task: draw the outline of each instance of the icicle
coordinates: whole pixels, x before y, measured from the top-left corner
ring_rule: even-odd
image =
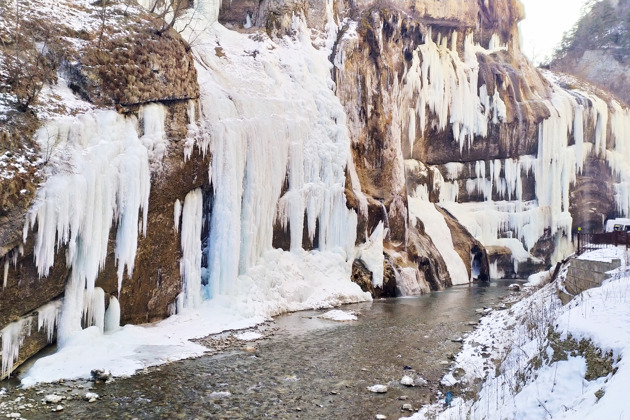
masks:
[[[140,140],[147,150],[149,158],[156,169],[159,168],[162,161],[166,153],[168,143],[166,139],[165,127],[166,109],[164,105],[158,104],[150,104],[141,107],[139,113],[143,123],[143,134]]]
[[[104,321],[104,332],[112,332],[116,330],[120,327],[120,321],[121,313],[120,304],[118,300],[115,296],[111,296],[109,306],[105,312]]]
[[[176,233],[179,231],[179,228],[181,216],[181,203],[179,199],[177,199],[174,204],[174,229]]]
[[[5,328],[0,331],[0,336],[2,339],[2,364],[0,374],[0,378],[8,376],[13,369],[13,365],[19,358],[19,351],[23,343],[25,338],[31,334],[32,318],[30,317],[25,317],[15,322],[8,324]]]
[[[40,331],[43,327],[46,334],[48,343],[52,343],[56,326],[58,323],[59,314],[62,303],[63,302],[60,300],[50,302],[36,310],[38,314],[37,318],[38,322],[37,330]]]
[[[3,288],[7,288],[8,278],[9,262],[9,258],[5,258],[3,273]]]

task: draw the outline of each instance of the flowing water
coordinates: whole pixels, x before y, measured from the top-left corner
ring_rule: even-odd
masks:
[[[274,323],[258,327],[267,337],[254,342],[242,342],[229,337],[230,333],[206,339],[208,345],[223,343],[223,350],[200,358],[168,364],[128,378],[117,379],[109,383],[73,382],[41,386],[30,390],[17,389],[9,383],[6,394],[0,397],[0,418],[11,412],[18,412],[26,419],[69,418],[153,419],[158,418],[249,419],[268,418],[291,419],[374,419],[376,414],[383,414],[392,420],[412,413],[401,410],[404,403],[416,409],[422,404],[434,400],[442,385],[438,383],[449,363],[449,358],[459,350],[458,338],[471,331],[480,316],[480,308],[496,306],[508,293],[506,280],[458,287],[413,298],[386,299],[346,306],[342,310],[359,312],[358,321],[338,322],[317,318],[323,311],[299,312],[278,317]],[[407,387],[398,384],[403,375],[425,378],[429,383],[421,386]],[[57,405],[41,403],[43,396],[51,393],[67,397],[59,403],[63,411],[53,412]],[[371,393],[366,388],[375,384],[388,384],[389,392],[382,394]],[[97,402],[89,403],[83,399],[87,391],[99,394]]]

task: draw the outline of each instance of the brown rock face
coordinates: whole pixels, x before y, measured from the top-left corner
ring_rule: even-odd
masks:
[[[600,232],[602,229],[602,215],[612,218],[619,216],[615,207],[614,192],[612,187],[613,179],[611,172],[604,161],[590,156],[586,163],[582,174],[578,176],[575,187],[571,192],[570,198],[571,202],[570,212],[573,219],[573,232],[575,233],[580,226],[583,232]]]
[[[489,280],[489,269],[487,253],[483,245],[470,234],[467,229],[457,222],[457,219],[445,210],[438,207],[438,210],[442,213],[449,228],[456,251],[468,269],[469,277],[478,280]]]
[[[150,26],[142,26],[131,33],[116,35],[107,38],[101,42],[92,42],[75,64],[66,63],[66,69],[71,78],[70,87],[91,102],[101,105],[119,104],[125,106],[160,101],[194,99],[200,97],[196,71],[190,48],[176,32],[172,30],[159,34]]]
[[[84,43],[85,49],[74,65],[67,64],[66,76],[71,87],[86,99],[96,104],[121,104],[127,106],[122,111],[134,114],[143,102],[162,102],[168,104],[166,131],[171,143],[163,161],[154,165],[151,184],[147,236],[139,238],[135,269],[131,278],[125,277],[119,294],[114,254],[115,230],[110,233],[109,249],[105,265],[95,285],[103,288],[106,294],[118,297],[121,305],[121,322],[126,323],[141,323],[166,318],[181,289],[179,236],[175,233],[173,223],[173,205],[178,198],[182,202],[188,192],[197,188],[209,189],[208,172],[210,156],[201,156],[196,150],[188,161],[184,161],[183,140],[187,136],[188,112],[188,99],[199,97],[199,88],[191,50],[176,32],[170,31],[159,34],[141,19],[136,32],[101,39],[107,49],[96,40]],[[3,177],[0,189],[0,272],[6,270],[7,286],[0,289],[0,329],[29,315],[51,300],[62,298],[69,273],[65,260],[66,248],[57,249],[55,261],[47,277],[39,278],[34,258],[33,231],[25,244],[21,244],[26,210],[32,202],[38,178],[36,165],[30,165],[9,179]],[[23,149],[31,143],[27,141],[14,142],[17,133],[3,131],[0,137],[0,152],[16,153],[37,158],[37,150]],[[34,328],[25,340],[15,367],[46,345]],[[28,123],[28,118],[15,118],[12,124],[24,135],[32,135],[39,124],[38,120]],[[78,52],[70,50],[68,57]]]
[[[352,281],[360,286],[364,292],[369,292],[373,297],[377,298],[392,297],[396,296],[396,277],[393,266],[386,261],[384,269],[383,287],[374,287],[372,280],[372,272],[369,271],[361,260],[354,260],[352,267]]]

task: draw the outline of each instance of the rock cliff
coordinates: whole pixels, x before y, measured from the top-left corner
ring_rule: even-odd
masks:
[[[119,324],[151,322],[201,305],[203,301],[230,303],[231,311],[262,319],[283,312],[391,295],[414,294],[503,275],[524,275],[560,260],[572,251],[572,234],[578,226],[599,229],[603,217],[629,213],[629,170],[623,162],[630,148],[629,111],[586,85],[571,91],[577,82],[538,72],[520,53],[517,24],[524,14],[519,0],[478,1],[422,0],[396,2],[335,0],[204,1],[183,12],[177,30],[162,32],[157,18],[133,5],[115,3],[84,10],[69,2],[50,15],[49,41],[72,46],[48,58],[53,72],[42,81],[37,97],[29,100],[4,78],[0,109],[7,126],[1,137],[0,267],[4,268],[0,304],[3,376],[55,337],[62,346],[80,329],[93,325],[102,331],[114,331]],[[19,39],[10,25],[2,25],[3,55],[10,58]],[[81,14],[84,27],[63,15]],[[31,59],[38,59],[43,50],[30,46]]]
[[[549,65],[555,71],[569,73],[613,93],[628,105],[630,101],[628,73],[630,69],[630,37],[628,37],[630,4],[627,0],[605,0],[591,4],[591,9],[585,13],[570,31],[565,34],[562,42],[558,47]]]

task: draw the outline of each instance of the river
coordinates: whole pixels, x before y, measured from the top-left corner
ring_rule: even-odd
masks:
[[[483,307],[496,307],[509,292],[507,286],[514,281],[495,281],[468,286],[461,286],[416,297],[389,299],[344,306],[342,310],[358,312],[357,321],[339,322],[316,318],[325,311],[307,311],[280,316],[272,322],[253,330],[265,333],[265,338],[249,342],[236,340],[228,333],[206,339],[207,345],[222,348],[200,358],[167,364],[127,378],[118,378],[109,383],[84,381],[69,381],[22,390],[16,386],[17,381],[0,383],[6,389],[0,399],[0,417],[16,412],[26,419],[73,418],[154,419],[158,418],[205,419],[372,419],[379,413],[392,420],[412,413],[402,410],[403,404],[410,404],[415,411],[424,403],[435,401],[440,381],[452,355],[457,353],[461,344],[456,340],[473,329]],[[427,384],[407,388],[399,383],[403,375],[427,380]],[[47,393],[65,397],[60,403],[45,404],[41,400]],[[376,384],[388,385],[389,391],[380,395],[366,389]],[[88,391],[100,395],[96,402],[88,403],[84,398]],[[57,405],[64,407],[61,411],[53,412]]]

